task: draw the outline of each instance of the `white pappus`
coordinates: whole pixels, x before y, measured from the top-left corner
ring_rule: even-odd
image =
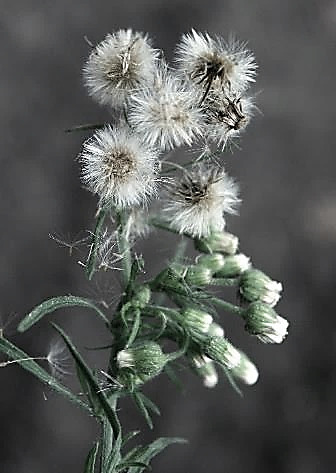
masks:
[[[113,205],[119,208],[123,208],[143,203],[156,192],[158,179],[157,174],[157,152],[143,143],[139,136],[127,128],[114,128],[109,126],[96,132],[83,146],[83,150],[79,157],[82,167],[82,180],[91,191],[99,195],[101,205]]]
[[[158,55],[158,51],[152,48],[147,36],[137,32],[128,29],[126,30],[120,30],[115,33],[107,35],[105,39],[94,48],[89,57],[83,69],[84,82],[88,89],[90,95],[99,103],[103,105],[109,105],[113,107],[119,107],[123,105],[128,93],[148,82],[152,81]]]
[[[185,233],[198,238],[209,236],[212,231],[220,231],[224,229],[225,224],[224,213],[235,214],[240,200],[238,196],[238,186],[234,180],[226,174],[226,172],[216,166],[211,167],[203,165],[197,165],[189,172],[185,172],[181,179],[175,181],[169,185],[168,198],[164,209],[167,213],[169,217],[171,225],[180,233]]]

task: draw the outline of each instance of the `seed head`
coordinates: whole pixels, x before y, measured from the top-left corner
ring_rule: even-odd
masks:
[[[195,83],[202,86],[205,90],[226,88],[230,90],[240,93],[247,89],[255,80],[257,66],[252,53],[246,49],[246,44],[239,42],[232,37],[227,42],[217,36],[214,40],[207,33],[203,34],[192,30],[191,32],[183,35],[181,41],[177,46],[176,59],[178,69],[181,73],[185,74]]]
[[[109,105],[113,107],[119,107],[123,105],[128,94],[135,89],[143,86],[147,83],[152,81],[158,53],[150,45],[148,38],[142,34],[129,29],[127,30],[121,30],[112,34],[108,34],[104,40],[96,46],[90,55],[84,67],[83,71],[85,84],[87,87],[90,95],[99,103],[103,105]]]
[[[120,208],[140,204],[155,193],[157,181],[156,176],[156,165],[157,153],[143,144],[139,137],[126,128],[115,129],[109,126],[104,129],[97,131],[88,141],[84,143],[83,150],[79,158],[82,164],[82,180],[92,192],[98,194],[102,205],[112,204]]]
[[[190,87],[186,87],[172,72],[169,72],[166,66],[162,66],[158,71],[155,78],[154,84],[149,87],[137,90],[130,98],[128,119],[131,124],[150,146],[157,146],[164,150],[169,150],[182,145],[191,145],[195,138],[201,134],[203,116],[194,92]]]
[[[224,229],[225,224],[224,213],[233,214],[237,212],[237,207],[240,202],[238,195],[238,186],[232,178],[227,175],[224,171],[216,167],[207,167],[200,165],[194,168],[190,173],[185,173],[181,179],[170,185],[165,211],[167,211],[171,221],[171,225],[180,233],[185,233],[197,238],[208,237],[212,231],[219,231]]]
[[[242,131],[246,128],[250,120],[255,107],[251,98],[246,96],[239,96],[230,94],[218,93],[210,93],[203,104],[203,108],[205,115],[206,128],[205,129],[207,137],[212,141],[216,143],[223,149],[229,141],[239,136]]]

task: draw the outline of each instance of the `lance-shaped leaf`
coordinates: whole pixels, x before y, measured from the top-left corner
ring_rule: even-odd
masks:
[[[95,444],[90,451],[87,457],[85,465],[84,473],[94,473],[95,471],[96,460],[99,448],[99,442],[96,442]]]
[[[32,310],[20,323],[18,326],[18,332],[24,332],[30,328],[42,318],[46,315],[51,313],[59,309],[70,307],[80,307],[89,308],[95,311],[98,316],[105,322],[105,324],[109,325],[109,321],[104,314],[93,302],[88,299],[69,295],[71,296],[62,296],[49,299],[43,302]]]
[[[36,361],[32,360],[30,356],[3,337],[0,337],[0,351],[7,355],[12,360],[31,373],[42,382],[49,386],[49,387],[79,406],[91,412],[91,410],[89,406],[70,391],[39,365]]]
[[[94,403],[99,405],[109,421],[113,430],[114,436],[116,439],[120,433],[120,424],[116,414],[114,410],[110,404],[105,394],[101,389],[97,381],[93,375],[90,368],[87,365],[75,347],[72,343],[70,339],[61,328],[56,325],[57,324],[51,323],[54,327],[62,337],[76,363],[77,367],[80,372],[82,377],[85,378],[87,384],[90,388],[90,394],[94,399]]]
[[[137,466],[129,468],[128,473],[141,473],[145,469],[144,465],[148,466],[151,460],[168,446],[174,443],[187,443],[185,439],[180,438],[176,437],[163,437],[159,438],[147,446],[137,451],[136,455],[134,455],[128,459],[128,462],[142,463],[142,466]]]

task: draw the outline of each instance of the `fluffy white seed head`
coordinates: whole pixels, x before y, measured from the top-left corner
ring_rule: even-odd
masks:
[[[128,119],[131,124],[150,146],[157,146],[164,150],[169,150],[184,145],[191,145],[196,137],[201,134],[203,116],[192,88],[188,87],[168,70],[166,66],[162,66],[158,71],[155,78],[154,85],[136,91],[130,98]]]
[[[112,34],[108,34],[104,40],[96,46],[90,55],[84,67],[83,71],[85,84],[87,87],[90,95],[99,103],[103,105],[109,105],[113,107],[119,107],[123,105],[128,94],[135,89],[144,85],[152,80],[157,58],[158,52],[150,46],[148,38],[142,34],[129,29],[127,30],[120,30]]]
[[[182,178],[170,185],[168,196],[165,209],[169,216],[171,224],[178,232],[188,234],[194,237],[208,237],[212,231],[218,232],[224,229],[225,224],[224,213],[235,214],[240,200],[238,197],[238,186],[232,178],[227,175],[224,171],[216,167],[205,167],[201,165],[196,167],[190,172],[184,174]]]
[[[205,115],[205,132],[208,139],[214,142],[224,150],[227,143],[239,136],[249,123],[255,107],[252,98],[247,96],[232,95],[221,93],[210,93],[207,97],[203,104],[203,108]]]
[[[202,86],[205,90],[210,88],[219,89],[225,88],[240,93],[247,89],[255,80],[257,66],[253,54],[246,49],[246,44],[239,42],[232,37],[227,41],[218,37],[214,38],[210,37],[207,33],[203,34],[192,30],[191,33],[184,34],[180,42],[177,47],[176,56],[176,60],[177,66],[180,72],[187,75],[193,82]]]
[[[157,184],[156,169],[157,154],[155,150],[148,148],[137,135],[127,128],[121,128],[115,129],[109,126],[96,132],[93,137],[84,143],[83,150],[79,158],[82,164],[82,180],[92,192],[98,194],[102,205],[112,204],[120,208],[140,204],[155,193]]]

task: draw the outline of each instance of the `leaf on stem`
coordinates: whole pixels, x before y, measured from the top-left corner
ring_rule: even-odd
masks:
[[[95,471],[96,459],[99,448],[99,442],[96,442],[95,444],[90,451],[87,457],[85,465],[84,473],[94,473]]]
[[[31,373],[42,382],[47,385],[52,389],[65,397],[78,406],[91,412],[90,407],[60,383],[37,363],[27,354],[3,337],[0,337],[0,351],[6,354],[10,358],[15,361],[23,368]]]
[[[87,299],[81,297],[71,296],[61,296],[49,299],[43,302],[32,310],[20,323],[18,326],[18,332],[24,332],[30,328],[42,318],[46,315],[51,313],[59,309],[70,307],[81,307],[93,309],[96,313],[105,323],[105,324],[109,325],[109,321],[102,311],[91,301]]]

